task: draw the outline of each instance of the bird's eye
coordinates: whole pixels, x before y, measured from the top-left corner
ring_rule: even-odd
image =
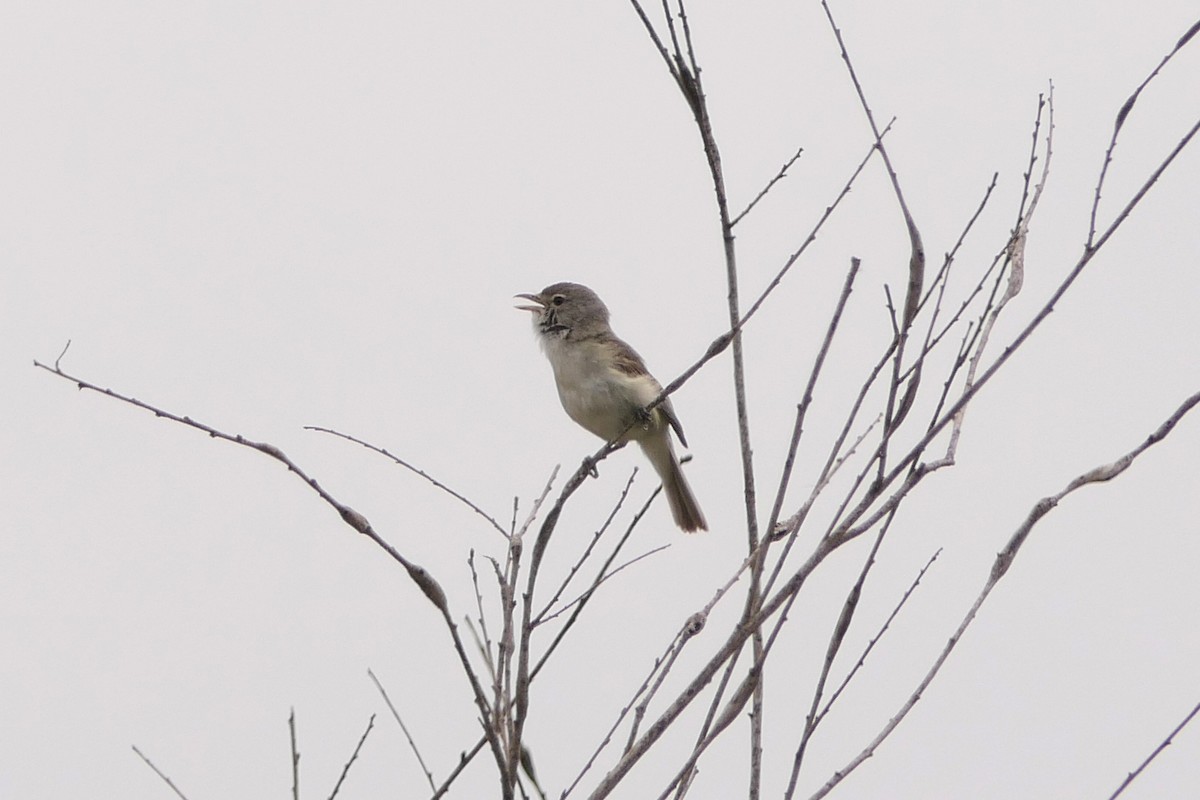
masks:
[[[557,306],[561,306],[565,301],[565,297],[561,294],[556,294],[552,299],[553,305]]]

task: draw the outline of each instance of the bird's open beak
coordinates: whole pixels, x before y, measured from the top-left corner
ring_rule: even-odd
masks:
[[[514,297],[530,301],[534,305],[519,305],[515,306],[516,309],[529,311],[535,313],[540,313],[544,311],[546,306],[545,302],[539,295],[523,293],[514,295]]]

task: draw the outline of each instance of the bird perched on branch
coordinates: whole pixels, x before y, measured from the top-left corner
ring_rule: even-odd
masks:
[[[553,284],[536,294],[516,294],[532,304],[517,307],[532,312],[535,331],[552,367],[560,400],[568,415],[582,427],[606,441],[637,442],[660,477],[675,523],[685,532],[707,530],[706,521],[680,467],[669,435],[672,429],[686,448],[686,439],[668,398],[648,411],[647,406],[662,392],[662,386],[649,372],[640,356],[610,329],[608,308],[590,288],[579,284],[565,282]]]

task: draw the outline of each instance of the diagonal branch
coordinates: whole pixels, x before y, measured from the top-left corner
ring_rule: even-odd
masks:
[[[803,147],[799,147],[793,156],[786,161],[777,173],[764,187],[747,206],[744,210],[735,216],[730,223],[731,227],[737,225],[769,192],[779,181],[786,177],[789,169],[799,158],[803,152]]]
[[[368,668],[368,675],[376,686],[393,716],[399,725],[410,747],[429,783],[431,789],[437,790],[432,773],[427,766],[419,751],[417,745],[382,684],[372,670]]]
[[[133,750],[151,770],[155,772],[181,800],[188,800],[186,796],[181,791],[166,774],[161,771],[148,757],[144,755],[136,745],[132,745]],[[65,347],[63,352],[65,353]]]
[[[343,767],[342,771],[329,797],[329,800],[335,800],[336,797],[350,769],[358,757],[362,747],[373,728],[376,714],[372,714],[369,719],[368,724],[349,759]]]

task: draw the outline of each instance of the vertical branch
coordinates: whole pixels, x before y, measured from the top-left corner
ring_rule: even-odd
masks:
[[[735,240],[720,152],[712,126],[685,7],[684,0],[677,0],[677,18],[671,12],[667,0],[663,0],[663,11],[672,49],[670,54],[637,0],[631,0],[650,36],[667,64],[668,69],[692,111],[700,136],[712,183],[719,216],[726,273],[728,316],[732,337],[734,391],[739,433],[748,552],[752,554],[758,550],[759,539],[756,495],[747,398],[745,388],[745,373]],[[762,704],[761,683],[755,683],[754,706],[751,719],[751,779],[749,799],[757,800],[761,766],[761,722]],[[753,617],[760,605],[762,560],[758,557],[752,565],[745,612],[746,618]],[[762,655],[761,634],[754,633],[753,642],[756,664]]]
[[[293,800],[299,800],[300,796],[299,791],[299,766],[300,756],[297,746],[294,707],[290,712],[288,721],[290,737],[293,785],[292,790]]]
[[[585,458],[563,487],[556,501],[544,518],[536,536],[522,595],[522,609],[519,644],[516,654],[515,685],[510,695],[512,699],[510,746],[507,757],[501,765],[503,800],[511,800],[517,783],[520,758],[520,745],[529,710],[530,662],[531,642],[534,628],[533,619],[534,590],[542,561],[550,540],[556,528],[565,503],[594,471],[598,463],[620,446],[607,442],[596,453]],[[524,528],[510,539],[510,553],[519,558],[527,530]],[[515,573],[512,580],[514,596],[517,583]],[[496,738],[489,735],[489,742]]]
[[[502,694],[497,698],[498,706],[495,710],[495,722],[497,733],[506,748],[507,768],[506,776],[511,788],[517,783],[521,752],[521,732],[514,717],[512,705],[513,691],[512,686],[516,597],[523,544],[523,534],[519,533],[510,539],[505,565],[502,574],[498,574],[503,618],[502,634],[498,643],[500,676],[497,682]],[[526,643],[532,630],[532,625],[522,628],[522,641]]]
[[[700,69],[696,63],[690,33],[686,26],[683,1],[679,0],[679,10],[684,26],[692,71],[680,71],[692,88],[693,107],[712,181],[719,215],[726,271],[728,313],[730,326],[734,331],[732,346],[734,387],[743,480],[744,505],[747,531],[747,551],[752,554],[759,550],[756,491],[747,396],[745,386],[745,370],[742,332],[739,325],[741,319],[735,241],[720,153],[712,126],[700,78]],[[747,800],[758,800],[761,775],[763,692],[760,669],[763,652],[762,632],[755,629],[751,641],[754,658],[753,670],[760,678],[754,681],[750,728],[750,781]],[[761,587],[763,560],[761,556],[752,562],[745,612],[747,619],[757,613],[761,604]]]

